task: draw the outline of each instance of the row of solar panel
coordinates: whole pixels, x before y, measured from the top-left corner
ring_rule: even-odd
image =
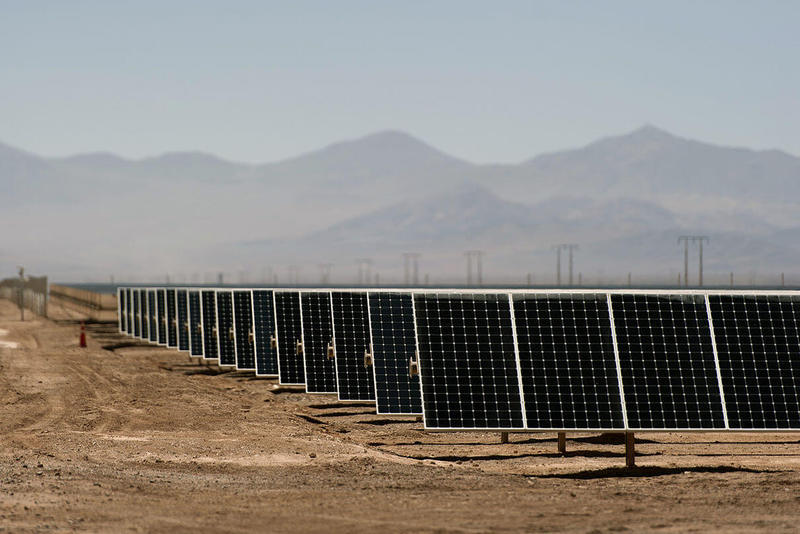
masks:
[[[426,429],[645,431],[650,430],[800,430],[800,294],[796,292],[764,293],[650,292],[646,291],[582,292],[332,291],[274,291],[260,291],[272,297],[278,373],[282,367],[303,360],[307,391],[338,391],[340,400],[377,400],[379,413],[423,413]],[[235,290],[199,292],[216,294],[217,320],[228,313],[219,296],[251,292]],[[218,323],[218,327],[231,328],[230,340],[237,340],[236,317]],[[252,332],[256,355],[260,354],[258,326]],[[236,362],[237,345],[233,342],[227,362]],[[419,370],[419,380],[409,377],[409,364]],[[130,315],[136,317],[135,290]]]
[[[375,401],[379,414],[422,414],[419,379],[409,375],[409,363],[416,353],[411,294],[314,291],[289,291],[262,289],[152,288],[119,288],[119,330],[139,338],[187,352],[191,355],[241,370],[253,370],[257,376],[276,377],[281,385],[304,385],[308,393],[330,393],[345,401]]]

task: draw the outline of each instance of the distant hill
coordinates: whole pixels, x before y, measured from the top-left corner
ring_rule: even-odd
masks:
[[[0,270],[13,269],[12,264],[46,265],[50,275],[63,280],[134,276],[145,279],[177,272],[260,272],[268,266],[282,271],[290,264],[309,264],[305,276],[312,277],[317,262],[333,260],[344,274],[358,257],[373,257],[387,276],[399,276],[402,251],[420,251],[432,276],[461,276],[465,248],[486,249],[487,276],[519,278],[529,271],[552,273],[553,243],[572,242],[581,245],[576,257],[586,272],[623,276],[630,270],[652,277],[671,277],[683,267],[675,239],[678,233],[710,234],[707,268],[721,272],[742,270],[771,277],[783,270],[800,274],[797,230],[800,226],[800,158],[781,152],[722,147],[678,137],[649,125],[627,134],[603,139],[581,148],[541,155],[515,165],[477,165],[452,157],[403,132],[386,131],[339,143],[283,161],[254,165],[231,162],[200,152],[171,153],[133,161],[106,152],[46,159],[0,143],[0,224],[4,229]]]

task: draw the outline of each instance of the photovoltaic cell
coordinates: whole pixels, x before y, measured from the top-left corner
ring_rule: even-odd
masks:
[[[232,291],[216,291],[217,311],[217,341],[219,353],[219,366],[235,366],[236,362],[236,353],[233,324],[233,312]]]
[[[277,349],[272,342],[275,337],[275,325],[273,292],[269,290],[252,290],[253,319],[255,336],[255,359],[257,376],[278,376]]]
[[[413,299],[410,293],[370,293],[368,297],[369,303],[369,312],[376,402],[378,414],[422,414],[422,409],[419,376],[411,377],[409,373],[410,360],[416,360],[416,339],[415,335]]]
[[[367,296],[366,292],[331,292],[334,351],[335,353],[338,399],[347,401],[366,400],[375,400],[374,378],[371,368],[365,364],[365,355],[369,353],[370,339]]]
[[[300,346],[302,337],[299,292],[274,291],[274,305],[276,320],[278,364],[279,383],[289,385],[303,385],[305,378],[303,356]]]
[[[140,311],[140,338],[145,340],[149,339],[149,319],[148,321],[149,314],[147,298],[147,290],[141,289],[137,292],[139,293]]]
[[[147,310],[148,334],[147,340],[153,343],[157,342],[157,325],[156,292],[152,288],[146,291]]]
[[[424,418],[426,428],[455,428],[508,429],[523,428],[524,424],[510,306],[508,294],[453,293],[426,293],[414,295]]]
[[[724,418],[705,298],[701,295],[654,295],[630,294],[611,296],[616,334],[625,398],[628,426],[633,429],[714,429],[725,428]]]
[[[625,428],[607,298],[606,294],[525,294],[512,295],[526,418],[528,429],[557,430],[582,429],[621,429]]]
[[[189,351],[189,331],[188,308],[188,292],[184,289],[176,290],[177,313],[178,335],[178,348],[182,351]]]
[[[731,429],[800,429],[800,296],[788,295],[708,295],[729,425]]]
[[[201,311],[200,292],[197,290],[192,290],[188,292],[188,304],[190,332],[190,354],[193,356],[203,356],[204,352],[203,347],[202,322]]]
[[[166,309],[167,331],[167,346],[175,349],[178,345],[177,332],[177,312],[176,291],[173,289],[166,289]]]
[[[333,336],[331,318],[331,304],[329,292],[302,292],[301,297],[302,344],[305,368],[305,375],[306,392],[311,393],[336,393],[336,367],[334,358],[328,358],[328,346],[333,344]]]
[[[167,345],[167,330],[166,307],[166,289],[158,289],[156,292],[156,302],[157,324],[157,340],[159,345]]]
[[[206,360],[218,360],[216,308],[216,296],[214,290],[203,290],[201,294],[201,307],[202,319],[203,345],[204,349],[203,356]]]
[[[234,306],[234,325],[236,348],[236,367],[240,370],[255,370],[254,337],[252,327],[252,315],[251,290],[240,291],[233,292]]]

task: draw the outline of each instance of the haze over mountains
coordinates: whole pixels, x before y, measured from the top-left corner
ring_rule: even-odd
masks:
[[[726,283],[732,270],[740,283],[777,284],[781,272],[787,272],[787,283],[800,283],[800,158],[781,152],[721,147],[677,137],[649,125],[627,134],[603,139],[582,148],[539,156],[515,165],[476,165],[443,153],[402,132],[388,131],[337,144],[277,163],[248,166],[192,151],[132,161],[104,152],[61,158],[44,158],[0,144],[0,271],[10,274],[18,263],[62,281],[116,280],[162,280],[169,273],[174,281],[211,281],[221,270],[229,281],[260,282],[275,275],[286,283],[289,265],[299,266],[298,283],[319,281],[318,263],[334,263],[332,282],[355,283],[357,258],[372,258],[384,284],[402,282],[402,251],[421,252],[420,269],[434,283],[464,282],[464,249],[485,249],[484,273],[488,284],[521,284],[531,272],[534,283],[552,284],[555,277],[554,243],[576,243],[575,268],[586,284],[621,283],[630,271],[636,283],[671,283],[683,268],[683,255],[676,236],[687,233],[709,235],[705,251],[707,283]],[[697,278],[693,250],[691,282]]]

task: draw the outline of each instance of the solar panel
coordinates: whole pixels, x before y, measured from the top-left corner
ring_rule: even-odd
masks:
[[[177,310],[176,291],[173,289],[166,289],[166,313],[167,335],[167,346],[171,348],[178,346],[177,331]]]
[[[217,342],[219,353],[219,360],[218,365],[223,366],[235,366],[236,362],[236,353],[233,324],[233,311],[232,292],[217,290],[216,294],[217,334]]]
[[[198,290],[192,290],[188,292],[188,304],[190,355],[200,357],[204,355],[203,342],[201,310],[200,293]]]
[[[126,333],[127,329],[126,314],[126,307],[125,300],[126,292],[125,288],[118,288],[117,291],[118,315],[118,327],[120,333]]]
[[[443,293],[431,292],[414,294],[414,302],[425,427],[432,429],[479,429],[511,430],[525,427],[520,389],[511,310],[508,294],[476,293]]]
[[[133,315],[133,333],[132,331],[134,337],[140,337],[141,329],[140,297],[140,292],[137,290],[133,290],[133,307],[132,311]]]
[[[334,359],[329,357],[329,348],[332,344],[332,330],[330,292],[302,292],[300,296],[301,302],[302,343],[304,361],[306,392],[311,393],[336,393],[336,367]]]
[[[708,295],[729,427],[736,430],[800,429],[800,295]]]
[[[279,383],[289,385],[303,385],[305,377],[301,340],[302,334],[299,292],[273,291],[276,321],[276,338],[277,346]]]
[[[201,302],[203,345],[204,349],[203,356],[205,360],[218,360],[217,330],[216,309],[216,292],[213,290],[203,290],[201,294]]]
[[[140,339],[149,340],[149,313],[147,295],[147,291],[143,289],[139,290],[141,324],[140,327]]]
[[[375,384],[377,414],[422,414],[422,408],[419,378],[410,376],[409,365],[411,360],[416,360],[416,337],[415,333],[413,300],[410,293],[380,293],[374,292],[368,294],[368,305],[371,340],[372,367]]]
[[[156,293],[157,313],[157,323],[158,345],[167,345],[167,330],[166,297],[166,289],[158,289]]]
[[[188,297],[186,289],[178,289],[176,292],[177,318],[178,336],[178,349],[181,351],[189,351],[189,333],[188,310]]]
[[[692,294],[655,295],[645,294],[615,294],[610,297],[613,314],[627,416],[628,427],[632,429],[725,429],[725,424],[709,321],[704,296]]]
[[[375,400],[375,393],[373,373],[366,361],[370,346],[370,339],[367,297],[366,292],[332,292],[331,297],[333,332],[333,342],[335,354],[338,396],[339,400],[355,401],[360,400]]]
[[[127,332],[129,336],[133,336],[133,302],[132,304],[133,296],[132,298],[133,293],[131,288],[126,288],[126,300]]]
[[[254,344],[256,371],[256,376],[269,376],[274,377],[278,375],[277,351],[276,345],[272,343],[275,338],[275,325],[273,292],[269,290],[252,290],[253,320],[255,337]]]
[[[616,430],[625,428],[620,387],[607,298],[605,293],[556,294],[552,293],[532,294],[521,293],[512,295],[514,318],[526,421],[528,429],[555,430],[594,429]]]
[[[148,340],[152,343],[157,342],[158,333],[157,330],[157,314],[156,291],[152,289],[147,290],[148,316],[148,331],[149,335]]]
[[[233,292],[234,316],[234,327],[236,350],[236,368],[240,370],[255,370],[255,362],[254,343],[252,307],[251,296],[251,290],[241,290]]]

